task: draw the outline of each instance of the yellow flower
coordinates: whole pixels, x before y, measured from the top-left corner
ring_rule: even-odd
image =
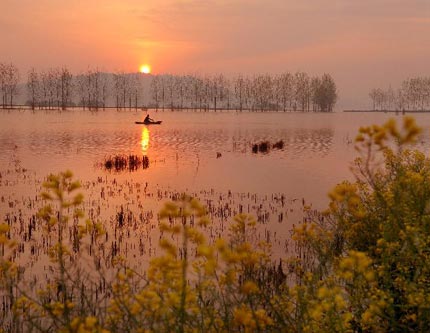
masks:
[[[241,287],[241,291],[245,294],[249,295],[250,294],[254,294],[258,292],[259,290],[258,286],[253,282],[251,281],[245,281],[245,282]]]
[[[86,328],[91,329],[93,329],[97,323],[97,321],[98,321],[96,317],[90,316],[91,317],[86,317],[85,320],[85,324]]]
[[[242,305],[238,308],[234,309],[233,314],[236,324],[245,326],[246,327],[255,327],[255,323],[253,319],[252,312],[246,307]]]
[[[5,233],[9,231],[10,229],[10,227],[6,224],[5,223],[1,223],[0,226],[0,233]]]

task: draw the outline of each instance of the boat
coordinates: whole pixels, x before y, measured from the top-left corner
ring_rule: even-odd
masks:
[[[162,123],[162,121],[148,121],[150,122],[146,121],[135,121],[135,124],[151,125],[158,125]]]

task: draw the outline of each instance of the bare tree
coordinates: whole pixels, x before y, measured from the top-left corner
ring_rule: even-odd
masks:
[[[282,110],[285,111],[291,107],[293,101],[294,91],[294,78],[292,74],[288,73],[283,73],[275,80],[275,84],[276,88],[275,87],[276,94],[278,98],[278,104],[282,104]]]
[[[165,84],[166,94],[169,100],[170,108],[172,110],[174,110],[175,94],[175,78],[171,75],[166,75],[164,76],[163,76]]]
[[[320,88],[322,84],[321,79],[318,77],[313,77],[311,80],[310,85],[312,106],[312,110],[315,111],[320,111],[319,98],[321,97],[318,95],[322,92],[320,92]]]
[[[377,93],[378,95],[377,88],[376,90],[375,88],[370,91],[369,96],[371,99],[373,106],[373,110],[376,110],[377,100]]]
[[[310,91],[309,87],[310,85],[310,81],[309,77],[306,73],[302,72],[297,72],[295,75],[295,101],[296,99],[295,105],[299,107],[301,111],[304,111],[309,110],[310,95]]]
[[[182,109],[184,108],[184,99],[186,98],[187,82],[186,77],[181,75],[182,76],[176,76],[174,77],[175,83],[175,92],[178,97],[179,101],[179,108]]]
[[[272,84],[272,79],[270,75],[266,74],[264,75],[259,75],[254,78],[253,84],[257,107],[262,111],[266,110],[271,108],[271,103],[273,95]]]
[[[41,103],[42,107],[49,109],[53,108],[55,104],[57,92],[56,76],[54,68],[47,71],[43,71],[40,75],[41,91]]]
[[[142,93],[142,89],[141,74],[139,73],[135,73],[130,75],[130,93],[129,100],[130,98],[133,102],[135,110],[137,110],[140,99]]]
[[[132,100],[130,76],[126,72],[121,71],[114,74],[114,88],[116,99],[116,108],[119,110],[127,107],[127,100],[129,105],[130,110],[132,105]]]
[[[96,69],[88,69],[86,76],[88,87],[88,101],[89,109],[97,111],[98,110],[99,102],[99,78],[100,74],[98,70]]]
[[[40,103],[39,99],[40,95],[40,82],[38,73],[36,72],[34,68],[33,68],[28,72],[27,83],[27,90],[32,110],[35,110],[36,106],[40,107]]]
[[[101,95],[101,99],[103,110],[105,110],[107,102],[107,97],[109,93],[109,83],[106,74],[104,74],[104,73],[100,75],[100,81]]]
[[[160,83],[160,94],[162,105],[162,109],[164,112],[165,106],[166,88],[166,80],[165,76],[161,76]]]
[[[13,105],[13,99],[18,93],[18,92],[19,72],[17,67],[15,65],[11,64],[9,66],[8,76],[9,82],[9,90],[10,104],[11,109]]]
[[[160,95],[160,80],[158,75],[156,76],[154,76],[151,82],[150,89],[152,97],[155,103],[155,107],[157,111],[159,107]]]
[[[13,102],[14,98],[18,93],[19,72],[17,67],[12,64],[8,64],[0,63],[0,86],[2,98],[2,107],[5,108],[9,107],[12,108],[14,104]]]
[[[214,110],[216,111],[220,104],[222,105],[222,104],[228,95],[228,86],[229,82],[223,74],[217,74],[219,75],[215,75],[212,79],[212,89],[213,89],[211,94],[213,101]]]
[[[219,79],[219,88],[220,86],[219,94],[219,98],[220,102],[224,103],[223,108],[231,109],[230,108],[230,100],[232,87],[231,86],[231,82],[227,77],[222,74],[220,74]]]
[[[7,77],[6,79],[7,73],[7,65],[3,63],[0,63],[0,86],[2,98],[2,103],[1,101],[2,108],[5,108],[7,104]]]
[[[235,98],[238,102],[238,104],[236,108],[237,109],[241,111],[243,110],[245,94],[245,81],[242,75],[238,75],[233,81]]]
[[[69,70],[65,67],[63,67],[60,71],[59,76],[61,95],[61,107],[64,111],[71,103],[72,93],[73,90],[72,88],[73,77]]]
[[[204,85],[204,80],[200,77],[196,76],[193,80],[192,85],[193,83],[193,89],[192,87],[194,98],[194,108],[202,110],[203,105]]]
[[[88,95],[87,93],[89,89],[88,82],[88,81],[85,74],[83,73],[82,73],[75,77],[75,92],[77,93],[78,101],[78,105],[82,107],[85,110],[89,103],[88,99],[87,101]]]
[[[405,108],[405,97],[402,89],[398,89],[395,98],[395,104],[396,110],[401,111],[403,111]]]
[[[337,100],[337,90],[336,85],[332,77],[328,74],[324,74],[321,79],[319,87],[317,87],[315,100],[318,107],[320,111],[329,112],[333,111],[334,106]]]
[[[209,80],[211,80],[211,86],[210,97],[213,101],[213,108],[215,112],[217,109],[217,102],[219,95],[220,86],[219,85],[219,77],[217,76],[215,76]]]

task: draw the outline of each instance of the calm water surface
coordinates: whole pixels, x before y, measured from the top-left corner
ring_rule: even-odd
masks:
[[[338,181],[351,178],[349,167],[356,153],[352,142],[360,125],[381,124],[394,115],[384,114],[354,113],[313,114],[297,113],[237,113],[151,112],[152,118],[163,120],[163,124],[150,126],[136,125],[134,121],[143,119],[143,112],[120,112],[110,111],[94,113],[86,111],[39,111],[35,112],[27,111],[0,112],[0,169],[7,169],[12,159],[19,161],[24,168],[34,171],[42,178],[50,173],[70,169],[79,179],[90,180],[98,176],[126,178],[172,188],[180,191],[205,189],[266,194],[281,192],[292,198],[305,198],[319,207],[327,203],[326,194]],[[101,166],[106,156],[117,154],[147,155],[150,162],[149,168],[131,173],[113,174],[103,170]],[[264,154],[252,154],[252,144],[264,141],[274,143],[280,140],[284,141],[284,148]],[[427,115],[417,115],[420,126],[427,126]]]

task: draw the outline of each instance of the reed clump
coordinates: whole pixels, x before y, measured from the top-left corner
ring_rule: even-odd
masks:
[[[277,149],[282,150],[284,147],[284,141],[282,140],[280,140],[272,144],[268,141],[263,141],[259,143],[256,143],[252,145],[252,152],[255,153],[267,153],[272,149]]]
[[[149,158],[146,156],[139,157],[138,155],[115,155],[106,157],[102,164],[103,170],[118,172],[127,171],[131,172],[136,171],[141,168],[146,170],[149,166]]]

